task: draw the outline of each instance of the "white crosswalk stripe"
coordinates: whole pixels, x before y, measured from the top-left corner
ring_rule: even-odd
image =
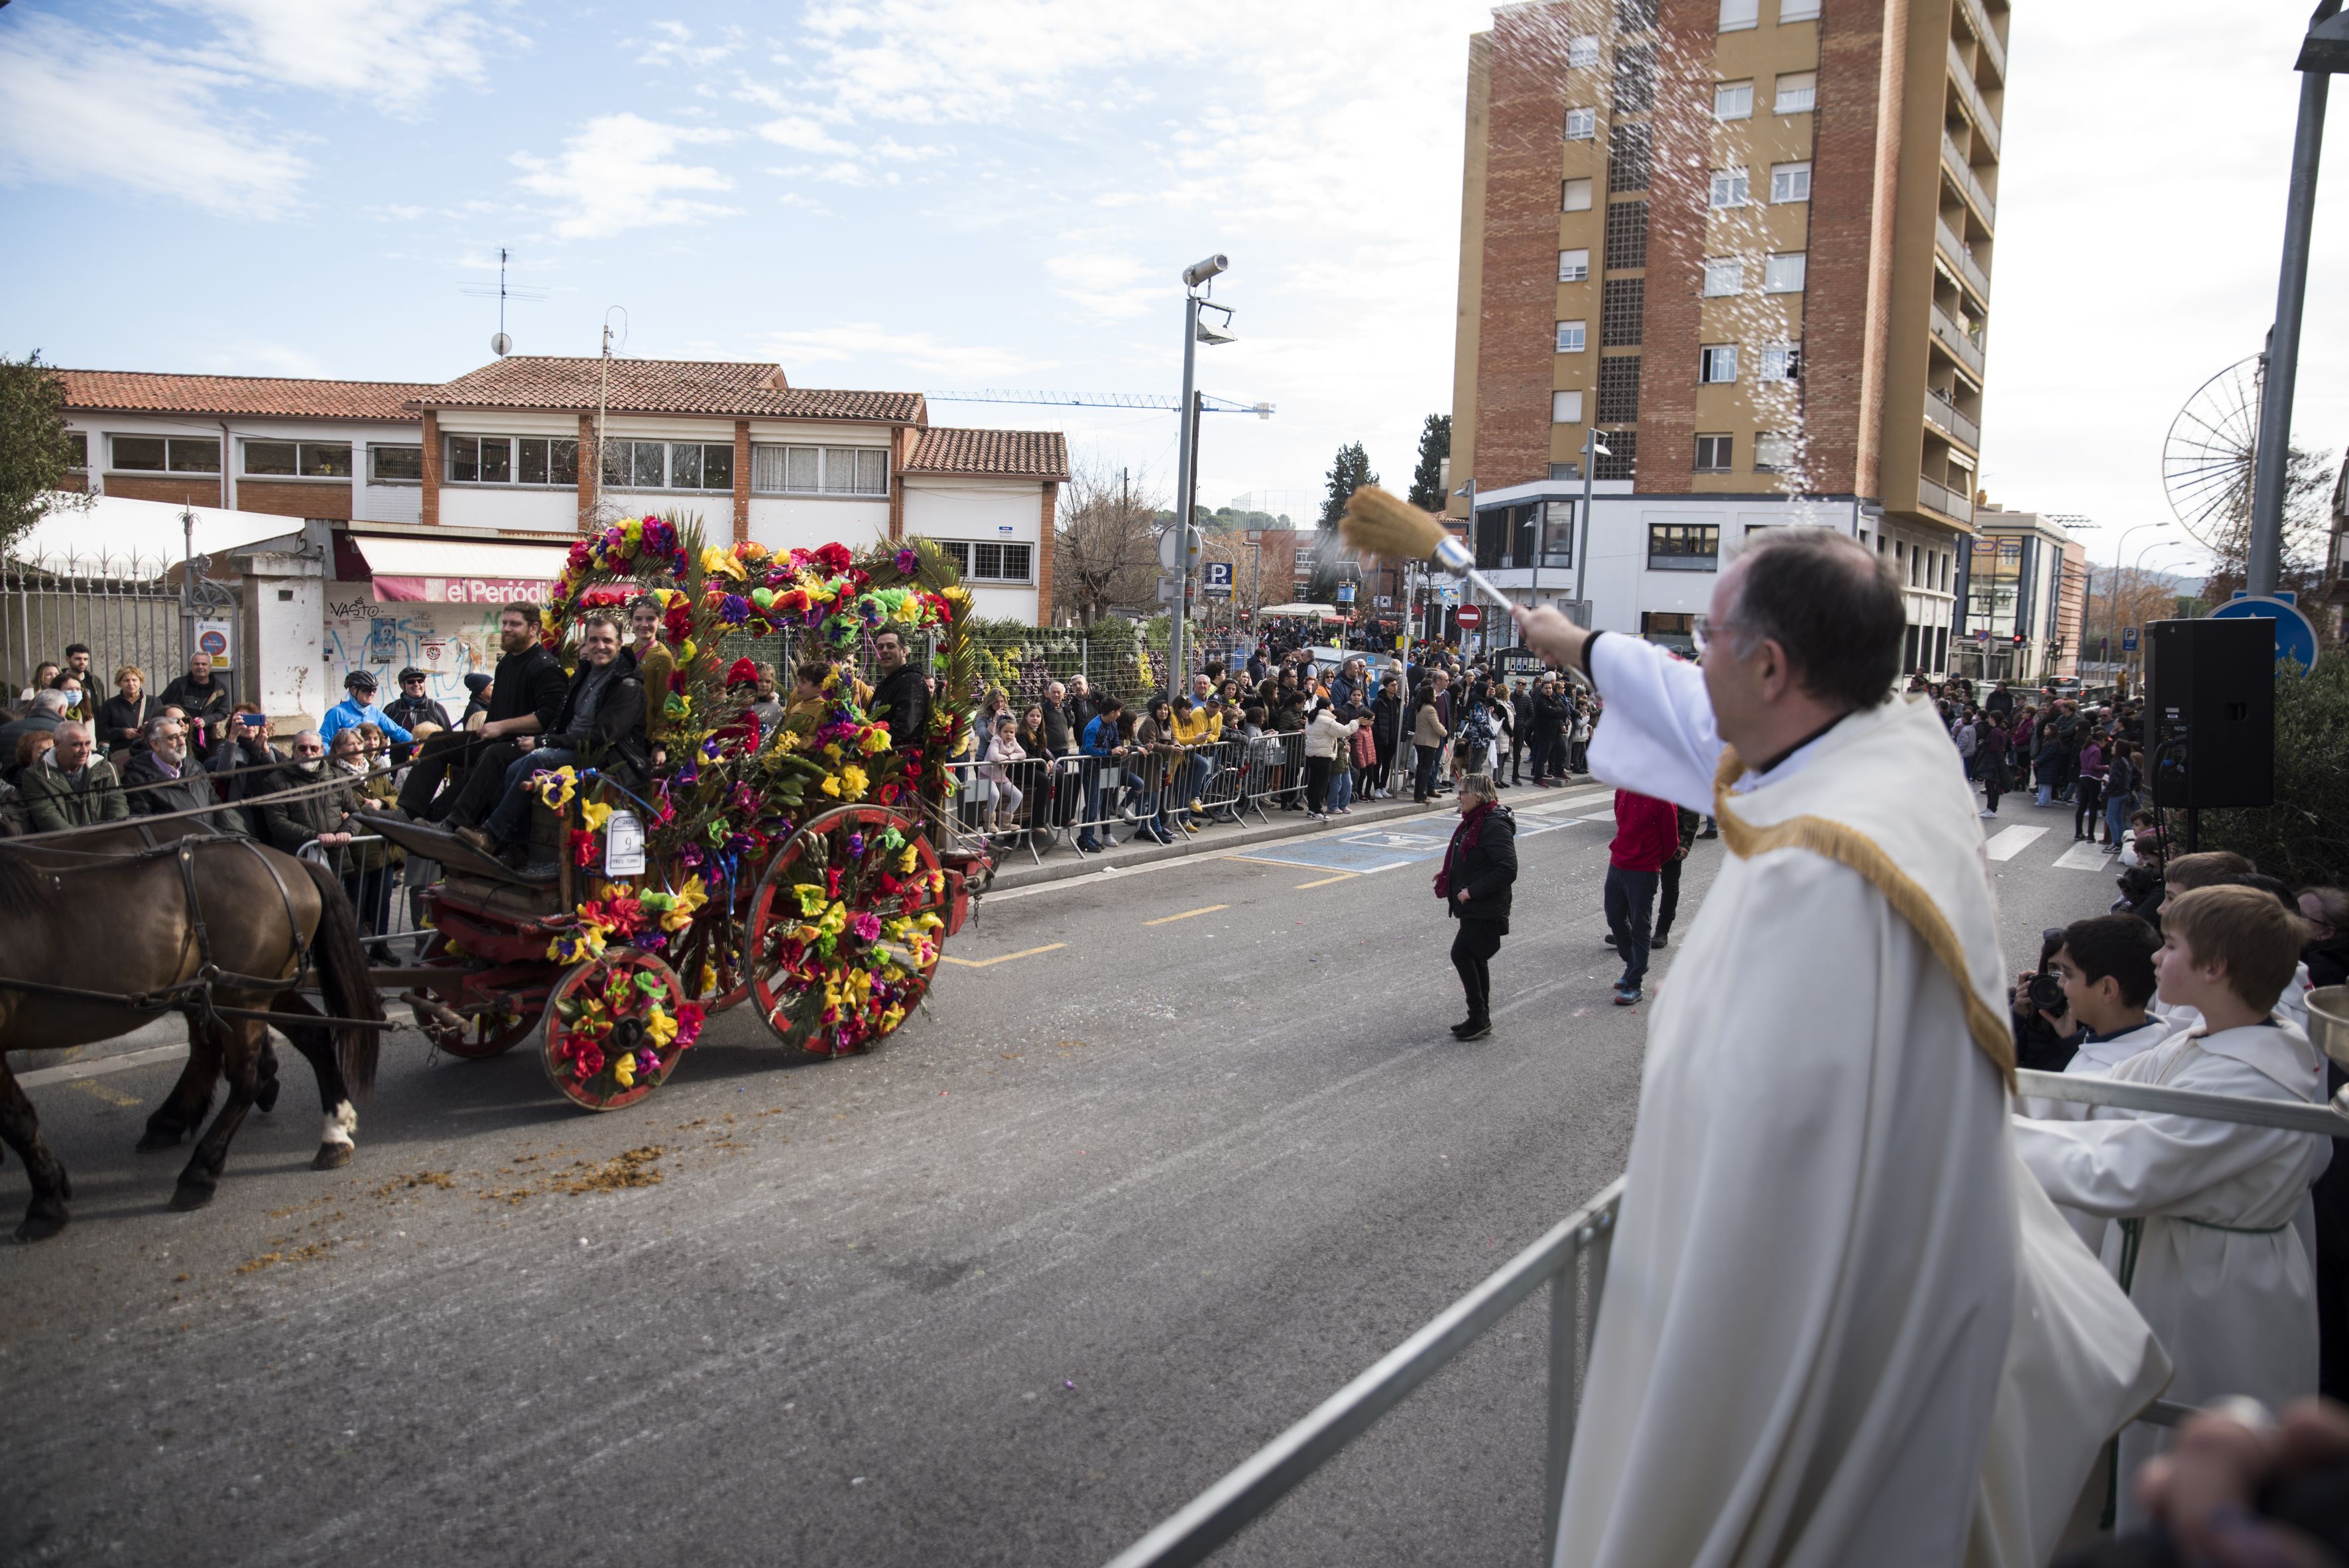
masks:
[[[2115,857],[2106,854],[2100,845],[2083,841],[2075,842],[2065,853],[2054,862],[2055,868],[2092,872],[2101,871],[2116,862]]]
[[[2018,826],[2004,829],[1988,840],[1985,846],[1987,857],[1993,861],[2010,861],[2049,830],[2044,827]]]

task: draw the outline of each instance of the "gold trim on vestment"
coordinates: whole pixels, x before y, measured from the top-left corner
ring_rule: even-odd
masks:
[[[1733,748],[1725,748],[1714,779],[1714,815],[1725,847],[1743,860],[1786,847],[1804,850],[1855,871],[1883,895],[1895,912],[1912,927],[1957,984],[1965,1000],[1969,1031],[1975,1044],[1998,1069],[2010,1092],[2015,1090],[2015,1054],[2012,1026],[1973,991],[1961,943],[1930,896],[1871,840],[1847,825],[1817,816],[1799,816],[1763,828],[1745,823],[1729,810],[1730,788],[1747,769]]]

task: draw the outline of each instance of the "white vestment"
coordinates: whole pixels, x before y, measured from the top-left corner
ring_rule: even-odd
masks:
[[[2063,1206],[2106,1220],[2145,1215],[2129,1294],[2177,1367],[2167,1398],[2195,1405],[2223,1395],[2250,1394],[2275,1409],[2317,1389],[2318,1324],[2312,1267],[2313,1220],[2309,1187],[2331,1160],[2331,1141],[2312,1134],[2099,1106],[2086,1120],[2016,1120],[2017,1150],[2051,1198]],[[2324,1062],[2300,1029],[2271,1023],[2208,1034],[2178,1034],[2110,1070],[2111,1078],[2243,1097],[2324,1102]],[[2159,1449],[2163,1432],[2133,1426],[2121,1438],[2124,1475]],[[2105,1237],[2105,1258],[2117,1269],[2125,1238],[2114,1224]],[[2125,1492],[2121,1520],[2127,1524],[2134,1511]]]
[[[2146,1025],[2111,1037],[2083,1041],[2062,1070],[2066,1076],[2107,1077],[2123,1063],[2158,1045],[2178,1029],[2168,1019],[2149,1014]],[[2016,1115],[2043,1119],[2088,1120],[2096,1108],[2084,1103],[2024,1097],[2018,1099]],[[2101,1254],[2107,1226],[2105,1218],[2058,1204],[2059,1212],[2091,1253]]]
[[[2141,1322],[2038,1194],[2023,1191],[2009,1143],[2005,1075],[1978,1041],[2012,1047],[1989,882],[1972,801],[1930,707],[1899,702],[1848,717],[1722,806],[1726,857],[1654,1006],[1637,1126],[1561,1516],[1556,1568],[2044,1563],[2104,1440],[2167,1375]],[[1699,671],[1617,634],[1594,645],[1595,683],[1609,704],[1591,754],[1595,772],[1617,785],[1710,811],[1721,749]]]
[[[2305,962],[2302,962],[2280,995],[2271,1013],[2306,1035],[2310,1021],[2307,997],[2313,983]],[[2199,1026],[2202,1019],[2199,1010],[2189,1006],[2167,1004],[2158,996],[2148,1004],[2147,1012],[2166,1023],[2174,1033],[2184,1033]]]

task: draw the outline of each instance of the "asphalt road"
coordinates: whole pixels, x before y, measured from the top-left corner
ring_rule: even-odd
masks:
[[[1462,1008],[1428,875],[1447,820],[1389,823],[999,895],[953,944],[928,1008],[872,1057],[792,1066],[746,1013],[719,1018],[661,1093],[629,1113],[586,1117],[553,1095],[532,1048],[487,1062],[429,1061],[418,1036],[395,1036],[347,1171],[308,1171],[318,1128],[306,1069],[288,1052],[284,1101],[245,1124],[214,1205],[193,1215],[166,1210],[180,1154],[134,1157],[130,1146],[177,1067],[157,1062],[32,1089],[50,1140],[75,1177],[74,1224],[56,1242],[0,1251],[0,1560],[9,1563],[528,1563],[1091,1564],[1107,1558],[1335,1389],[1612,1177],[1628,1150],[1647,1009],[1610,1006],[1613,955],[1600,944],[1606,793],[1528,791],[1514,933],[1495,965],[1496,1035],[1463,1046],[1445,1033]],[[1218,1559],[1231,1563],[1518,1563],[1538,1551],[1544,1317],[1525,1307]],[[2040,927],[2105,907],[2111,872],[2063,866],[2070,818],[2011,797],[1992,839],[2009,960],[2029,963]],[[1684,923],[1718,865],[1719,843],[1701,841],[1688,869]],[[10,1228],[25,1190],[12,1161],[0,1193]]]

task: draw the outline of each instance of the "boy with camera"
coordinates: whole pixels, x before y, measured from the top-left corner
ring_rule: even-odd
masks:
[[[2054,1202],[2090,1217],[2119,1222],[2104,1239],[2103,1254],[2174,1362],[2177,1375],[2164,1397],[2190,1405],[2239,1393],[2280,1408],[2317,1387],[2318,1326],[2308,1233],[2313,1221],[2307,1191],[2330,1159],[2330,1141],[2306,1133],[2095,1106],[2078,1121],[2017,1117],[2016,1151]],[[2241,1097],[2323,1103],[2323,1064],[2302,1030],[2272,1016],[2278,997],[2293,977],[2302,934],[2273,896],[2251,887],[2217,885],[2184,892],[2163,908],[2163,944],[2153,959],[2162,1003],[2196,1009],[2199,1022],[2109,1068],[2110,1078]],[[2134,1424],[2120,1438],[2123,1473],[2132,1473],[2159,1445],[2155,1432]],[[2125,987],[2116,983],[2113,1011],[2102,1007],[2102,979],[2089,1006],[2113,1026],[2129,1023]]]

